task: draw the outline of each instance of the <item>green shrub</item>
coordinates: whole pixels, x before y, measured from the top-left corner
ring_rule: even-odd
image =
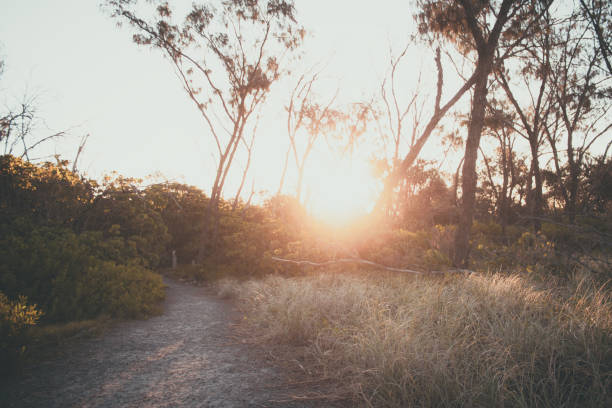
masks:
[[[19,296],[16,301],[9,300],[5,294],[0,291],[0,375],[6,374],[18,365],[25,354],[29,343],[28,338],[25,333],[28,328],[36,325],[42,313],[35,305],[28,304],[26,296]]]
[[[163,284],[160,277],[124,255],[132,252],[124,247],[124,240],[103,240],[101,233],[86,233],[79,235],[65,228],[53,227],[34,227],[28,222],[19,220],[6,228],[7,234],[0,238],[0,258],[4,260],[0,266],[0,284],[8,296],[15,297],[22,294],[38,304],[45,313],[44,322],[49,323],[93,318],[103,313],[115,317],[128,317],[147,316],[155,311],[157,302],[163,297]],[[126,262],[120,264],[112,258]]]
[[[109,315],[113,317],[128,318],[140,318],[147,317],[160,312],[159,303],[165,298],[164,285],[160,275],[138,265],[118,265],[112,262],[104,261],[88,268],[77,284],[74,297],[81,314],[80,318],[90,318],[102,315]]]
[[[429,249],[425,252],[424,261],[425,265],[430,269],[439,269],[451,266],[451,262],[449,258],[443,253],[438,250],[434,249]]]

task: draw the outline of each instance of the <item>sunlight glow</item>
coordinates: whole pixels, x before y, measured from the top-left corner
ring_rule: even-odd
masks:
[[[306,207],[313,216],[324,222],[333,226],[345,226],[367,214],[373,209],[379,188],[379,182],[374,178],[367,160],[343,158],[324,157],[322,154],[313,161],[309,174],[305,175],[305,182],[308,193]]]

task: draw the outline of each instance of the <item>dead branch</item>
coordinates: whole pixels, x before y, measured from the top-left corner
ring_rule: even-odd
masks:
[[[72,172],[75,173],[77,172],[78,168],[77,166],[78,160],[80,156],[83,151],[90,134],[85,134],[82,138],[77,150],[74,161],[73,160]]]
[[[391,267],[358,258],[344,258],[321,262],[316,262],[305,260],[301,260],[299,261],[286,259],[272,256],[271,259],[278,262],[290,263],[298,265],[323,266],[331,265],[341,263],[355,263],[373,266],[379,268],[395,272],[410,273],[419,275],[432,274],[438,274],[455,273],[457,272],[471,274],[477,272],[465,269],[456,269],[456,268],[440,271],[419,271],[408,269]]]

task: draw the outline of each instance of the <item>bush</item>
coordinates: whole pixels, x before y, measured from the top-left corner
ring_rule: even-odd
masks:
[[[79,318],[90,318],[102,315],[109,315],[113,317],[128,318],[140,318],[147,317],[160,312],[159,303],[165,298],[164,285],[160,275],[138,265],[118,265],[112,262],[104,261],[88,268],[78,283],[75,292],[75,304],[81,305],[80,309],[82,314]]]
[[[424,270],[437,270],[444,269],[451,264],[452,252],[452,238],[454,231],[454,226],[436,226],[426,230],[410,231],[402,229],[383,229],[378,231],[374,230],[370,236],[359,245],[359,253],[362,258],[381,264],[394,267]]]
[[[36,325],[42,313],[36,306],[27,303],[27,298],[23,296],[18,297],[16,301],[9,300],[5,294],[0,291],[0,375],[6,374],[16,367],[24,356],[28,346],[28,338],[25,334],[27,328]]]
[[[0,258],[4,261],[0,265],[0,284],[8,296],[16,297],[23,294],[38,304],[45,313],[44,322],[49,323],[93,318],[102,314],[118,317],[145,317],[156,311],[156,303],[163,298],[163,284],[159,276],[141,266],[137,262],[119,255],[113,257],[108,253],[126,253],[123,241],[105,241],[100,234],[87,233],[79,235],[69,230],[57,227],[35,227],[23,220],[19,220],[6,228],[7,234],[0,238]],[[103,252],[106,259],[120,259],[127,263],[122,264],[112,260],[101,260]]]

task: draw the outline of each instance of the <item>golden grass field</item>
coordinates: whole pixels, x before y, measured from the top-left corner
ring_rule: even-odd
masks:
[[[612,406],[612,303],[609,286],[598,284],[584,275],[562,281],[536,282],[524,275],[495,273],[433,277],[407,277],[360,271],[326,270],[300,277],[289,278],[274,276],[243,282],[223,280],[218,286],[220,294],[235,297],[243,309],[245,325],[265,344],[280,344],[306,347],[307,353],[296,357],[315,375],[336,382],[338,392],[364,406],[389,407],[595,407]]]

